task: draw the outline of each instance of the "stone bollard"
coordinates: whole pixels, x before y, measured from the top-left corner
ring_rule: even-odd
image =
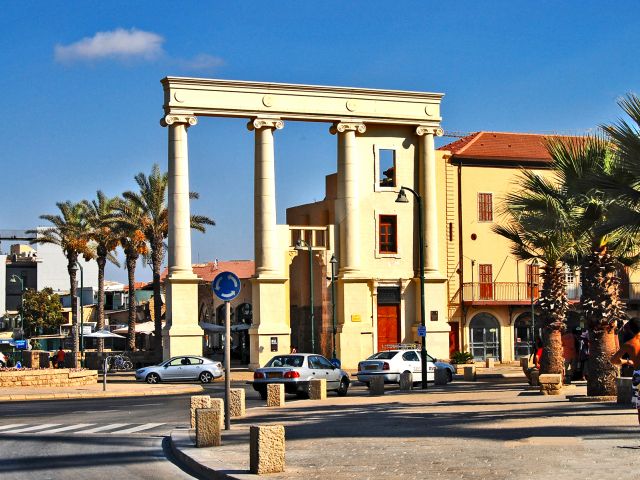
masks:
[[[540,385],[540,392],[546,395],[557,395],[561,394],[562,388],[562,374],[542,374],[538,376],[538,381]]]
[[[207,395],[197,395],[195,396],[191,396],[190,409],[190,422],[191,428],[196,428],[196,409],[207,409],[211,408],[211,397]]]
[[[489,357],[485,359],[485,367],[488,368],[494,368],[495,363],[495,359],[493,357]]]
[[[221,421],[223,421],[220,409],[218,408],[197,408],[195,414],[196,447],[200,448],[204,447],[221,446]]]
[[[475,365],[468,365],[464,367],[464,381],[475,381],[476,379],[476,369]]]
[[[241,388],[230,389],[229,404],[229,412],[231,418],[240,417],[244,417],[246,409],[245,406],[245,390]]]
[[[309,392],[309,398],[312,400],[324,400],[327,398],[326,379],[313,379],[310,381]]]
[[[258,475],[283,472],[285,467],[285,430],[283,425],[278,425],[258,426],[252,425],[250,428],[250,472]]]
[[[617,404],[628,405],[632,403],[632,394],[633,390],[632,381],[632,377],[616,377],[617,393]]]
[[[524,372],[525,371],[526,372],[530,367],[531,369],[530,361],[529,357],[521,357],[520,360],[520,365]]]
[[[530,384],[533,386],[539,386],[539,379],[540,371],[536,369],[532,369],[529,375],[530,380]]]
[[[436,368],[434,375],[434,384],[437,385],[446,385],[448,382],[448,373],[447,375],[448,370],[443,368]]]
[[[267,384],[267,407],[279,407],[284,406],[285,402],[284,384]]]
[[[407,391],[408,391],[412,390],[413,386],[413,376],[411,372],[403,372],[400,376],[400,390]]]
[[[383,395],[385,391],[384,384],[384,379],[382,375],[375,375],[371,380],[369,384],[369,391],[370,395]]]

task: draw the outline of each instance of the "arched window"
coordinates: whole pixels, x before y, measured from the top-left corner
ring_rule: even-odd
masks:
[[[486,313],[479,313],[473,317],[469,325],[470,332],[470,348],[475,360],[483,360],[487,358],[491,358],[500,359],[500,326],[498,321],[493,315]]]
[[[525,357],[531,355],[533,352],[535,338],[541,338],[542,334],[542,323],[539,315],[535,315],[535,326],[532,331],[531,312],[524,312],[518,316],[514,323],[514,344],[515,358]]]

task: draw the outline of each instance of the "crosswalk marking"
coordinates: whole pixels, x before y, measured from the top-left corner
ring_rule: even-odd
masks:
[[[10,424],[8,425],[4,425],[0,426],[0,431],[12,429],[10,428],[16,428],[28,425],[26,424]]]
[[[65,432],[70,430],[74,430],[95,425],[94,423],[81,423],[83,424],[78,424],[57,428],[55,428],[51,430],[41,431],[37,432],[40,434],[47,434]]]
[[[38,430],[42,430],[59,426],[60,424],[40,424],[42,425],[37,425],[24,428],[13,429],[7,432],[11,434],[16,433],[21,433],[33,431]]]
[[[86,430],[77,431],[74,433],[94,433],[103,432],[107,430],[111,430],[129,425],[128,423],[113,423],[115,424],[111,424],[93,428]]]
[[[120,430],[111,432],[109,433],[115,434],[132,433],[150,429],[154,428],[165,424],[163,423],[148,423],[146,424],[140,425],[136,427],[128,428],[130,429]]]

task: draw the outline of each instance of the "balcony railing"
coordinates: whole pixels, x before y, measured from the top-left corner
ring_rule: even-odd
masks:
[[[533,292],[529,284],[522,282],[500,282],[484,283],[474,282],[474,283],[463,283],[463,301],[466,303],[505,302],[526,303],[531,301],[532,295],[534,300],[538,299],[540,291],[538,287],[534,285]],[[635,300],[640,300],[640,283],[634,282],[620,284],[620,292],[622,300],[626,301]],[[577,285],[569,285],[567,288],[567,296],[569,300],[576,301],[580,299],[581,291],[581,287]]]

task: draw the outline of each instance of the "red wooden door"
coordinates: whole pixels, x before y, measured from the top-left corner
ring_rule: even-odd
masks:
[[[493,299],[493,291],[492,264],[480,264],[479,267],[480,299]]]
[[[535,299],[539,297],[539,291],[541,287],[539,265],[526,265],[526,271],[527,294]]]
[[[377,310],[377,325],[378,347],[378,351],[384,350],[386,345],[395,344],[400,343],[400,324],[399,305],[378,305]]]
[[[459,322],[449,322],[451,329],[449,333],[449,358],[452,358],[453,353],[460,351],[459,336]]]

